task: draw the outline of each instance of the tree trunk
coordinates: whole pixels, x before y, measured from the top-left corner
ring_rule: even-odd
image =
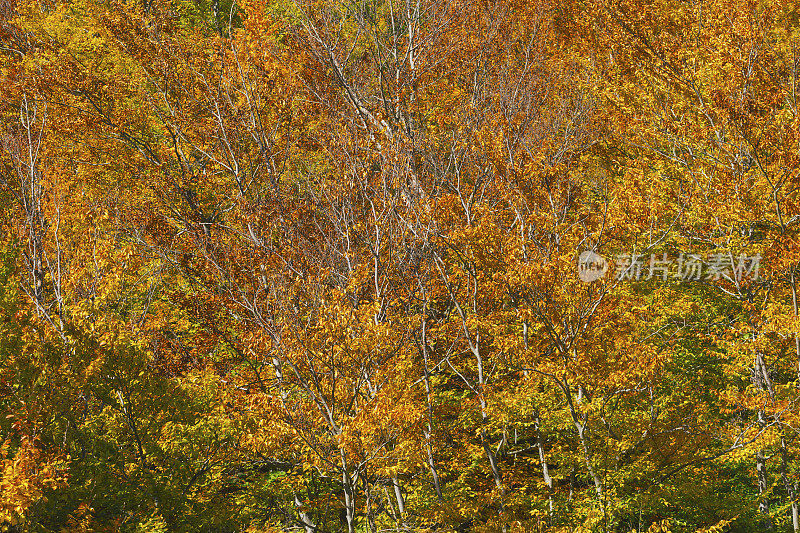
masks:
[[[431,473],[436,494],[439,501],[443,501],[443,499],[440,482],[434,459],[433,452],[430,442],[433,431],[432,388],[430,382],[428,352],[427,337],[426,316],[427,306],[423,310],[420,342],[424,365],[424,381],[426,393],[427,405],[426,407],[427,415],[426,427],[424,431],[425,441],[425,445],[428,461],[428,465]]]
[[[404,529],[407,529],[408,527],[405,521],[405,514],[406,514],[404,497],[402,491],[398,478],[394,475],[392,478],[392,485],[394,493],[398,506],[398,518],[400,523]]]
[[[348,467],[344,451],[341,450],[342,479],[345,503],[345,519],[348,531],[348,533],[355,533],[355,505],[353,487],[350,475],[348,473]]]
[[[800,517],[798,512],[797,493],[797,483],[793,483],[789,478],[788,471],[788,466],[787,449],[785,440],[782,436],[781,441],[781,476],[790,504],[792,519],[793,532],[796,533],[800,532]]]
[[[535,418],[535,426],[537,446],[544,480],[548,490],[549,517],[552,520],[554,513],[553,488],[553,482],[549,472],[549,468],[545,454],[543,444],[540,428],[540,419],[538,415]]]
[[[761,450],[756,451],[756,466],[758,482],[759,498],[759,512],[763,515],[762,526],[761,528],[766,531],[771,531],[773,528],[769,513],[769,503],[767,493],[769,487],[768,483],[766,465],[766,458]]]

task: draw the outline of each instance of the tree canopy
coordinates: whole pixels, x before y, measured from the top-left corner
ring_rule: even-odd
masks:
[[[746,0],[0,0],[0,450],[0,525],[10,532],[241,533],[426,532],[800,532],[800,324],[797,287],[800,275],[800,3]]]

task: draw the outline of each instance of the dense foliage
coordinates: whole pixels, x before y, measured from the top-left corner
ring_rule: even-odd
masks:
[[[0,447],[0,523],[11,532],[154,532],[603,531],[799,531],[800,453],[800,269],[800,3],[752,0],[0,0]],[[581,279],[587,252],[607,268],[597,280]]]

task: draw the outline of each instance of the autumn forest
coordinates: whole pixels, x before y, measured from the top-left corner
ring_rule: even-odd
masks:
[[[11,533],[702,532],[800,532],[800,109],[800,2],[790,0],[0,0],[0,530]]]

